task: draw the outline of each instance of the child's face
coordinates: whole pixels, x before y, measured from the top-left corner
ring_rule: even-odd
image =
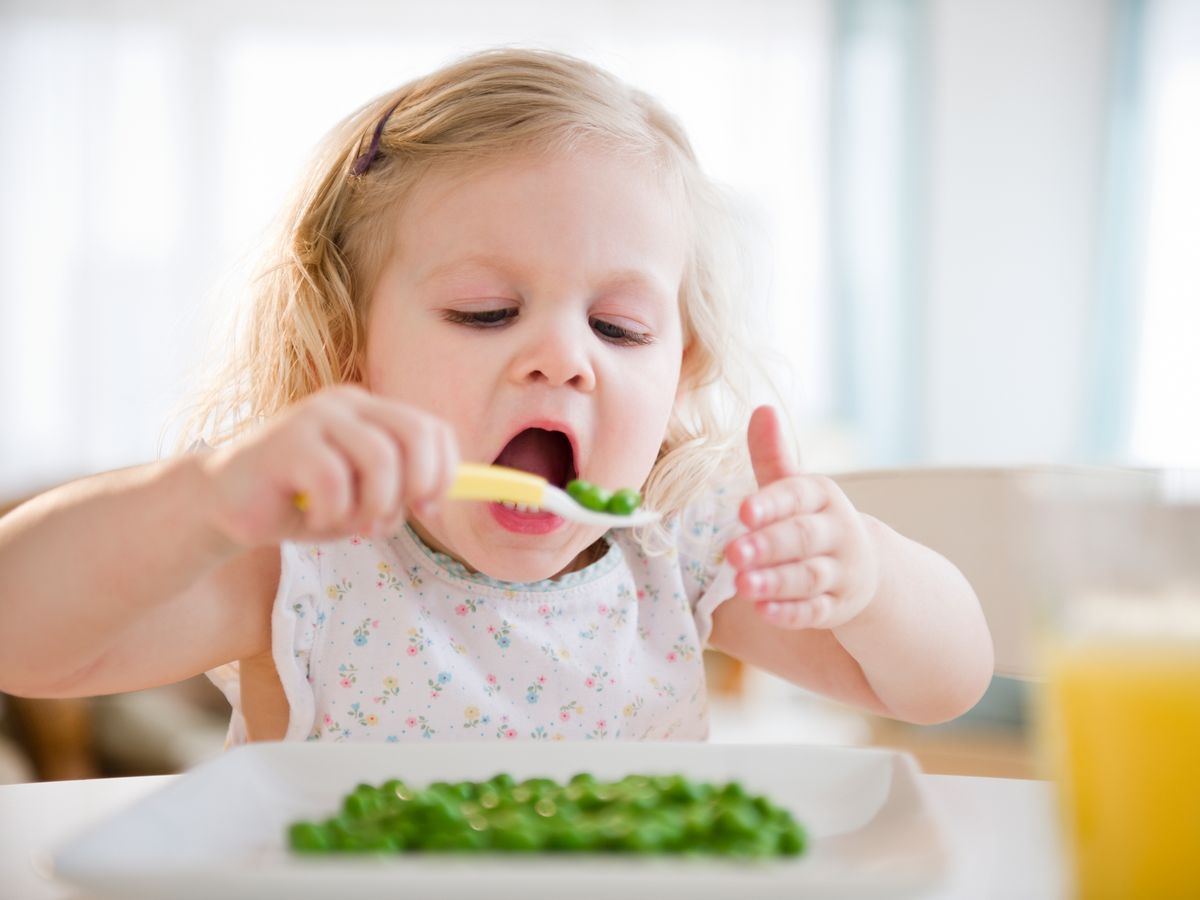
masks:
[[[679,386],[683,350],[678,295],[685,264],[686,234],[679,199],[645,164],[595,151],[556,156],[520,157],[484,169],[427,175],[406,203],[398,223],[397,251],[385,268],[370,303],[366,365],[369,388],[439,415],[454,427],[464,461],[499,462],[542,474],[558,485],[575,476],[612,489],[641,486],[656,459]],[[503,580],[533,581],[578,568],[603,529],[576,525],[547,514],[530,515],[485,502],[446,502],[437,513],[411,521],[425,540],[474,569]]]

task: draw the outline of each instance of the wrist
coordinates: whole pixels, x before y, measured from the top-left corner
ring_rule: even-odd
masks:
[[[168,518],[190,535],[206,558],[213,563],[221,563],[248,549],[235,540],[223,524],[220,499],[207,465],[209,454],[190,453],[168,463],[160,475],[170,509]]]
[[[849,620],[833,629],[840,642],[846,636],[852,643],[855,636],[872,632],[881,627],[886,628],[890,612],[888,608],[891,593],[886,586],[887,574],[892,568],[886,564],[895,534],[887,525],[872,516],[857,512],[863,525],[867,546],[862,564],[869,569],[864,574],[863,592],[867,595],[862,608]]]

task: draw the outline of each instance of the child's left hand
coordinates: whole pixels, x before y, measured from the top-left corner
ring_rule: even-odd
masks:
[[[731,541],[725,548],[725,557],[737,571],[736,584],[740,596],[755,601],[756,610],[770,623],[786,629],[831,628],[846,623],[867,608],[879,585],[879,566],[875,543],[863,518],[835,482],[824,476],[802,474],[784,442],[777,413],[770,405],[756,408],[748,428],[749,451],[759,489],[743,500],[738,515],[750,532]]]

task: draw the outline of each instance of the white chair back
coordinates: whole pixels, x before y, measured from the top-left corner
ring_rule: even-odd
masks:
[[[1151,545],[1146,516],[1130,515],[1130,510],[1155,513],[1155,534],[1162,535],[1164,509],[1171,515],[1165,526],[1172,529],[1174,550],[1195,539],[1195,561],[1181,561],[1200,570],[1200,500],[1195,494],[1164,507],[1163,474],[1156,470],[1094,467],[1029,467],[1021,468],[924,468],[847,472],[833,476],[859,510],[876,517],[904,535],[941,553],[961,570],[976,590],[994,639],[996,675],[1027,679],[1038,678],[1037,645],[1038,626],[1057,593],[1112,577],[1110,563],[1082,538],[1095,521],[1098,499],[1107,511],[1119,510],[1133,542],[1145,536],[1147,546],[1140,551],[1153,557],[1156,548]],[[1171,559],[1154,560],[1155,566],[1182,565],[1178,551]]]

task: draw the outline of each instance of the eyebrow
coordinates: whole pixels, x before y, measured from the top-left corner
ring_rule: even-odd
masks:
[[[419,277],[418,282],[422,284],[438,280],[465,270],[486,269],[509,275],[516,270],[502,257],[483,255],[454,259],[434,266],[425,272]]]
[[[423,284],[435,281],[464,272],[475,270],[487,270],[513,278],[519,271],[519,267],[506,258],[492,255],[475,255],[456,259],[433,266],[419,277],[418,284]],[[620,269],[605,273],[598,281],[598,286],[604,290],[610,290],[627,287],[645,287],[668,296],[675,294],[663,281],[646,272],[636,269]]]

